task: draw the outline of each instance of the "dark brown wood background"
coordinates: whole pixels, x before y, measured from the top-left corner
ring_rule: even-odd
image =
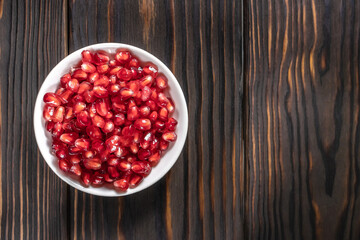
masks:
[[[0,239],[284,239],[360,239],[360,82],[359,78],[360,2],[352,0],[101,0],[0,0],[0,72],[1,100],[0,129],[1,155]],[[175,74],[184,92],[189,108],[189,132],[184,150],[176,164],[162,180],[150,188],[132,196],[120,198],[103,198],[89,195],[75,190],[59,180],[47,166],[37,148],[33,127],[33,109],[38,90],[49,71],[64,57],[75,50],[90,44],[109,41],[127,43],[148,50],[162,60]]]

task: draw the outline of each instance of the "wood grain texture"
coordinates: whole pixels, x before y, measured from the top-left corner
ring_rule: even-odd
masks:
[[[0,1],[0,53],[1,115],[1,224],[1,239],[63,239],[67,237],[67,213],[62,209],[67,209],[67,187],[48,167],[39,152],[34,138],[33,121],[33,109],[38,89],[48,73],[67,53],[66,38],[67,18],[65,18],[66,1],[6,1]]]
[[[154,186],[136,195],[117,199],[95,197],[70,189],[71,220],[70,229],[72,239],[164,239],[239,239],[243,238],[241,198],[243,196],[242,175],[244,160],[241,154],[242,124],[241,120],[242,102],[242,4],[238,1],[154,1],[150,0],[128,1],[77,1],[70,1],[69,12],[69,46],[70,52],[92,43],[111,41],[131,44],[147,50],[163,61],[175,74],[185,94],[189,109],[189,128],[188,139],[182,154],[170,173]],[[104,28],[104,23],[110,24]]]
[[[356,1],[290,1],[257,1],[249,0],[247,5],[248,17],[248,36],[245,49],[247,62],[246,85],[247,140],[246,144],[247,154],[246,235],[250,239],[360,239],[359,169],[360,139],[359,108],[360,104],[359,91],[359,65],[360,3]]]

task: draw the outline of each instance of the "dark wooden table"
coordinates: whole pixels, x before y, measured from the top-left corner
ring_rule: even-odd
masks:
[[[1,146],[0,225],[1,239],[298,239],[360,239],[360,82],[359,78],[360,58],[360,2],[355,0],[221,0],[88,0],[0,0],[0,26]],[[38,150],[33,131],[33,109],[37,92],[49,71],[65,56],[77,49],[97,42],[119,42],[131,44],[148,50],[159,58],[173,71],[185,93],[189,109],[189,130],[186,145],[178,161],[169,174],[151,188],[131,196],[120,198],[105,198],[93,196],[75,190],[64,183],[49,169]]]

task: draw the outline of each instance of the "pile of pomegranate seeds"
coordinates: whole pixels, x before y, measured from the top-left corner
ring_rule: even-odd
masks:
[[[162,152],[168,148],[169,142],[175,141],[177,137],[175,133],[177,121],[169,116],[174,112],[175,108],[173,101],[164,93],[168,86],[166,77],[158,73],[156,66],[149,64],[142,66],[139,60],[127,51],[119,51],[113,58],[104,52],[91,52],[85,49],[82,53],[82,60],[77,68],[60,78],[60,86],[55,93],[46,93],[43,99],[45,103],[43,116],[46,121],[46,130],[52,134],[52,151],[58,159],[60,169],[78,176],[85,185],[100,185],[106,182],[111,183],[118,189],[122,191],[135,187],[150,173],[152,168],[159,162]]]

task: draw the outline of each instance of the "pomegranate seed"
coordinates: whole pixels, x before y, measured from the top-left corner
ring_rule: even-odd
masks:
[[[70,166],[68,162],[65,160],[61,160],[63,159],[59,160],[59,167],[62,171],[67,172],[70,170]]]
[[[74,104],[73,110],[75,114],[76,114],[82,111],[86,108],[86,104],[83,102],[78,102]]]
[[[59,97],[59,98],[61,101],[61,102],[65,104],[68,103],[69,98],[73,95],[74,92],[68,89],[64,91]]]
[[[107,119],[112,119],[113,117],[113,113],[109,111],[105,117]]]
[[[121,101],[122,99],[122,101],[127,99],[133,96],[134,94],[134,93],[131,89],[123,88],[120,90]]]
[[[62,76],[60,80],[61,85],[64,89],[65,87],[67,82],[71,79],[71,75],[70,74],[66,74]]]
[[[158,113],[155,111],[154,111],[149,115],[149,119],[153,122],[156,121],[158,117]]]
[[[65,83],[64,87],[60,88],[57,90],[56,90],[55,94],[59,96],[65,91],[65,87],[66,85]]]
[[[72,107],[68,107],[67,109],[66,107],[65,116],[65,120],[69,120],[73,118],[74,114],[73,113],[73,108]]]
[[[85,168],[89,169],[90,170],[99,170],[101,167],[101,160],[98,158],[93,158],[91,159],[84,159],[83,163],[84,163]]]
[[[69,158],[68,157],[70,163],[72,164],[76,164],[80,163],[80,159],[81,160],[79,156],[80,155],[70,155]]]
[[[175,131],[176,127],[176,125],[179,123],[176,121],[177,120],[173,118],[169,118],[165,125],[166,125],[166,129],[170,131]]]
[[[149,86],[147,87],[151,86],[154,80],[154,79],[151,75],[147,75],[143,77],[140,81],[140,84],[142,87]]]
[[[90,145],[90,141],[88,139],[80,138],[75,141],[75,146],[79,148],[84,151],[87,151],[89,149]]]
[[[122,51],[118,52],[115,56],[115,58],[119,63],[123,64],[129,61],[130,61],[131,56],[130,52],[126,51]]]
[[[151,75],[152,77],[156,77],[158,72],[156,68],[155,67],[150,65],[146,65],[143,69],[144,73],[147,74]]]
[[[97,127],[102,128],[105,126],[105,120],[101,117],[98,115],[94,115],[96,116],[92,117],[92,121],[93,125]]]
[[[95,86],[93,89],[94,95],[99,98],[104,98],[108,96],[108,93],[107,89],[102,86]]]
[[[52,134],[55,138],[59,138],[63,132],[64,131],[62,127],[62,124],[58,122],[56,123],[55,124],[53,128]]]
[[[103,65],[98,65],[96,68],[99,74],[104,74],[109,71],[110,68],[109,65],[105,64],[101,64]]]
[[[61,102],[59,98],[58,98],[56,94],[52,93],[46,93],[44,96],[43,101],[48,105],[53,107],[57,107],[60,106]]]
[[[82,50],[82,61],[85,62],[91,62],[93,61],[93,57],[92,53],[88,50],[84,50],[83,52]]]
[[[67,157],[68,153],[66,149],[64,148],[59,149],[57,152],[56,150],[56,155],[58,159],[65,159]]]
[[[102,116],[105,117],[107,114],[109,110],[109,108],[105,100],[104,99],[100,99],[98,100],[97,100],[95,104],[97,113]]]
[[[83,95],[85,99],[85,100],[87,103],[91,103],[95,101],[96,99],[94,92],[92,91],[87,90],[88,91],[85,91]]]
[[[57,107],[52,117],[52,121],[57,122],[62,122],[64,118],[65,112],[65,108],[62,106],[58,106],[60,107]]]
[[[139,112],[140,110],[140,114],[144,117],[148,116],[150,113],[150,108],[147,106],[142,106],[141,108],[140,106]]]
[[[165,141],[166,140],[161,140],[159,144],[160,150],[163,151],[164,151],[168,148],[169,142]]]
[[[112,84],[111,86],[110,84],[109,91],[111,95],[115,95],[119,93],[121,88],[120,87],[118,84]]]
[[[114,185],[115,187],[120,189],[122,191],[126,191],[129,187],[129,182],[125,179],[121,179],[114,181]]]
[[[98,53],[100,52],[96,53],[94,56],[94,59],[95,63],[99,65],[101,64],[108,63],[110,60],[110,58],[106,55],[102,53]]]
[[[126,68],[122,68],[117,74],[117,77],[121,80],[125,81],[129,81],[132,78],[133,74],[131,70]]]
[[[65,133],[60,136],[60,140],[63,142],[67,144],[73,144],[78,137],[78,133],[74,132],[70,133]]]
[[[109,133],[113,131],[115,126],[113,122],[111,120],[107,120],[105,123],[104,128],[103,126],[103,130],[105,133]]]
[[[120,175],[116,168],[112,166],[109,166],[107,170],[110,176],[110,177],[115,178],[121,177],[120,176]]]
[[[159,120],[157,120],[154,125],[155,128],[159,130],[161,130],[165,128],[165,123]]]
[[[100,139],[102,138],[102,134],[99,128],[95,126],[90,126],[86,128],[86,132],[89,137],[93,139]]]
[[[96,140],[93,140],[91,145],[92,150],[97,151],[98,153],[103,151],[105,147],[104,144],[104,142],[98,139],[94,139]]]
[[[95,73],[90,74],[88,78],[90,83],[92,83],[92,84],[99,79],[100,76],[98,72],[93,72]]]
[[[121,113],[119,113],[115,115],[114,118],[114,123],[116,126],[120,126],[124,124],[125,122],[125,115]]]
[[[131,168],[132,171],[143,176],[148,176],[151,171],[151,167],[149,163],[150,162],[144,161],[136,161],[132,163]]]
[[[145,101],[149,100],[150,97],[152,93],[152,91],[148,86],[144,86],[142,89],[141,94],[141,100],[145,102]]]
[[[167,88],[168,85],[167,84],[168,81],[166,77],[162,75],[158,76],[156,78],[156,85],[158,88],[163,90]]]
[[[94,86],[103,86],[105,88],[109,85],[110,81],[109,83],[109,78],[107,76],[101,75],[103,76],[99,77],[99,79],[94,82]]]
[[[160,151],[156,151],[155,153],[148,158],[148,160],[152,167],[156,166],[160,160]]]
[[[79,126],[81,127],[85,127],[90,125],[91,124],[91,120],[88,112],[86,111],[81,111],[81,112],[77,114],[77,124],[81,125]]]
[[[82,71],[86,72],[87,73],[94,73],[96,71],[96,67],[92,64],[89,62],[83,62],[83,64],[81,66]]]
[[[119,66],[115,66],[117,67],[113,67],[109,72],[109,75],[117,75],[117,73],[123,68]]]
[[[81,175],[82,182],[86,185],[84,186],[88,186],[90,184],[90,180],[91,176],[90,173],[86,172],[82,172]]]
[[[76,175],[79,176],[81,176],[81,168],[79,164],[74,164],[76,165],[71,166],[70,171],[71,172]]]
[[[173,132],[166,132],[168,133],[164,133],[162,136],[162,139],[165,141],[169,141],[167,142],[171,141],[172,142],[176,140],[177,139],[177,135]]]
[[[131,168],[131,163],[127,161],[123,160],[119,162],[118,166],[117,166],[119,170],[124,172],[130,170]]]
[[[91,183],[95,185],[102,185],[104,182],[104,177],[101,173],[97,172],[96,172],[92,175],[91,179]]]
[[[132,188],[133,188],[140,184],[140,183],[143,179],[143,177],[142,176],[137,174],[133,174],[131,177],[129,184],[129,187]]]
[[[44,119],[47,121],[51,121],[54,114],[55,108],[48,104],[47,103],[44,107],[43,114]]]
[[[90,150],[88,151],[86,151],[82,153],[83,158],[87,159],[91,159],[94,158],[94,152]],[[79,149],[81,150],[80,147]]]
[[[146,131],[151,129],[151,121],[148,119],[137,119],[134,124],[134,127],[142,131]]]
[[[81,149],[78,148],[74,146],[70,146],[69,151],[70,154],[77,154],[81,152]]]
[[[137,155],[140,160],[145,160],[149,157],[151,156],[151,152],[149,150],[143,149],[141,149],[139,150]]]
[[[131,121],[133,121],[139,118],[140,117],[139,110],[137,106],[132,106],[134,107],[130,107],[127,112],[127,119]]]
[[[167,121],[168,117],[168,110],[166,108],[162,108],[159,110],[159,114],[158,116],[160,120]]]
[[[53,129],[55,124],[54,122],[47,122],[46,125],[46,129],[48,132],[52,132]]]
[[[77,69],[77,71],[76,69],[72,75],[72,78],[75,78],[79,80],[83,80],[87,79],[87,73],[80,69]]]
[[[116,152],[114,152],[117,157],[121,157],[126,156],[127,152],[124,147],[118,146],[115,151]]]
[[[139,149],[138,144],[134,143],[130,145],[130,149],[131,153],[136,154],[137,154],[137,153]]]
[[[149,100],[145,102],[146,105],[150,107],[151,111],[156,111],[158,107],[157,107],[156,103],[152,100]]]
[[[108,173],[105,173],[103,176],[105,181],[109,183],[111,183],[115,180],[111,178]]]
[[[170,114],[171,114],[175,111],[175,107],[172,101],[172,100],[169,99],[169,101],[166,106],[167,109]]]
[[[139,60],[133,57],[134,58],[130,58],[132,59],[130,60],[128,65],[130,66],[128,67],[133,67],[138,68],[140,65]]]
[[[107,160],[107,164],[110,166],[112,166],[117,167],[117,166],[119,163],[119,159],[114,157],[115,158],[109,158],[111,159]]]

